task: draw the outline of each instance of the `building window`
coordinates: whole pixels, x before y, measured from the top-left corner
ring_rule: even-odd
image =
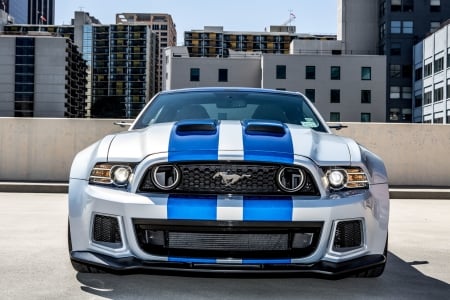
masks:
[[[390,54],[393,56],[400,56],[401,54],[401,44],[399,43],[392,43],[391,46],[390,50]]]
[[[404,0],[403,3],[403,11],[406,12],[412,12],[414,9],[414,0]]]
[[[402,0],[391,0],[391,11],[401,11],[402,4]]]
[[[400,87],[398,86],[391,86],[390,89],[390,99],[400,99]]]
[[[410,87],[403,87],[401,88],[402,94],[403,95],[401,95],[403,99],[412,99],[412,88]]]
[[[390,108],[389,113],[389,117],[390,121],[399,121],[400,119],[400,109],[398,108]]]
[[[412,65],[408,64],[409,65],[403,65],[402,68],[402,77],[404,78],[408,78],[408,79],[412,78]]]
[[[371,90],[361,90],[361,103],[371,103]]]
[[[152,24],[152,30],[159,30],[159,24]]]
[[[315,89],[305,89],[305,95],[311,102],[315,102]]]
[[[439,87],[441,88],[436,88],[434,91],[434,102],[442,101],[443,99],[443,87]]]
[[[198,68],[191,68],[190,71],[190,81],[200,81],[200,69]]]
[[[401,65],[400,65],[392,64],[394,65],[390,65],[390,77],[393,78],[400,78],[401,76]]]
[[[444,58],[442,57],[439,58],[434,61],[434,72],[436,73],[442,71],[444,68]]]
[[[397,34],[401,33],[401,21],[391,21],[391,31],[389,31],[393,34]]]
[[[446,89],[447,93],[447,99],[450,98],[450,79],[448,80],[447,81],[447,85]]]
[[[391,21],[391,31],[389,31],[393,34],[398,34],[402,33],[407,34],[412,34],[413,32],[413,21]]]
[[[424,77],[431,76],[433,71],[432,63],[431,62],[427,64],[426,64],[424,68]]]
[[[340,112],[330,112],[330,122],[340,122]]]
[[[364,80],[371,80],[371,67],[362,67],[361,70],[361,79]]]
[[[403,29],[402,27],[402,32],[405,34],[412,34],[413,32],[413,21],[403,21],[402,23]]]
[[[422,79],[422,75],[423,69],[424,68],[420,67],[416,69],[415,72],[415,81],[421,80]]]
[[[330,75],[330,79],[333,80],[340,80],[340,66],[331,66]]]
[[[330,102],[333,103],[340,103],[340,90],[338,89],[331,89],[330,92]]]
[[[315,66],[306,66],[305,71],[306,75],[305,73],[305,78],[308,79],[315,79],[316,77],[316,71]]]
[[[441,23],[439,22],[430,22],[430,32],[434,32],[435,31],[440,27]]]
[[[361,113],[361,122],[371,122],[371,113]]]
[[[424,93],[424,97],[423,102],[424,105],[427,105],[432,103],[432,91],[428,91]]]
[[[449,68],[450,66],[450,49],[448,49],[447,60],[447,68]]]
[[[433,12],[440,12],[441,8],[441,1],[439,0],[430,0],[430,11]]]
[[[422,105],[422,94],[417,94],[419,95],[415,95],[415,107],[421,107]]]
[[[228,69],[219,69],[218,72],[218,81],[221,82],[228,82]]]
[[[276,68],[276,79],[286,79],[286,65],[277,65]]]

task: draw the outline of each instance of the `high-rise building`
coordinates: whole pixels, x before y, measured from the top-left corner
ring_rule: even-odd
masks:
[[[15,24],[54,24],[55,6],[55,0],[0,0],[0,9],[5,10],[8,14],[12,16]]]
[[[270,31],[260,32],[224,31],[222,26],[205,26],[203,30],[193,30],[184,32],[184,45],[186,46],[191,57],[228,57],[230,51],[253,52],[284,54],[288,54],[291,41],[295,39],[320,40],[336,40],[336,36],[332,35],[308,35],[295,33],[295,26],[270,26]]]
[[[84,60],[87,64],[86,101],[87,117],[101,117],[134,118],[140,111],[149,99],[157,92],[156,81],[157,42],[156,35],[151,29],[151,25],[141,24],[129,24],[103,25],[96,19],[85,12],[75,12],[75,18],[70,25],[55,26],[51,25],[5,25],[5,34],[20,34],[25,35],[31,33],[49,34],[56,37],[61,36],[69,38],[80,51]]]
[[[50,25],[54,24],[55,12],[55,0],[28,0],[28,24],[45,24]]]
[[[450,1],[446,0],[383,0],[371,1],[349,0],[338,0],[338,36],[341,34],[347,45],[353,45],[354,49],[366,51],[376,51],[380,54],[384,54],[387,58],[386,77],[386,122],[412,122],[413,96],[413,46],[437,28],[450,17]]]
[[[171,15],[162,13],[120,13],[116,15],[116,24],[133,25],[143,24],[152,26],[151,27],[152,32],[156,34],[157,38],[157,44],[156,53],[158,57],[156,61],[156,78],[155,86],[158,91],[162,90],[162,85],[163,77],[162,69],[163,49],[167,47],[172,47],[177,45],[176,37],[177,37],[176,27]]]
[[[438,29],[433,33],[429,35],[422,41],[415,45],[414,50],[414,82],[413,91],[414,89],[413,121],[419,123],[450,124],[450,27],[450,21],[447,21]]]
[[[62,37],[56,37],[44,32],[37,32],[27,35],[22,34],[18,35],[0,35],[0,85],[0,116],[15,117],[85,117],[86,65],[79,52],[70,39]]]

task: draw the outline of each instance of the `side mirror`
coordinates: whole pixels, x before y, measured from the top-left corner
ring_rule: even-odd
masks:
[[[340,130],[343,128],[348,128],[348,126],[346,125],[339,124],[335,124],[333,125],[329,125],[329,128],[333,129]]]

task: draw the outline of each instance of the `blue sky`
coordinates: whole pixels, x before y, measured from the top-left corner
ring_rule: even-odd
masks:
[[[280,25],[289,19],[290,11],[297,17],[292,23],[299,33],[311,33],[336,34],[337,18],[337,0],[228,0],[224,1],[204,0],[160,0],[156,1],[146,0],[56,0],[55,25],[69,24],[74,15],[74,11],[81,10],[88,12],[105,24],[115,24],[115,13],[128,12],[155,13],[167,13],[171,15],[177,27],[178,45],[182,44],[183,32],[195,29],[201,29],[205,26],[223,26],[225,31],[263,31],[271,25]]]

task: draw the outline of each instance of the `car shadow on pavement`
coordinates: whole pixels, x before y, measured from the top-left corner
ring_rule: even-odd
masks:
[[[411,265],[425,264],[429,262],[423,261],[406,262],[391,252],[388,255],[388,262],[384,274],[378,278],[346,278],[338,280],[328,280],[304,277],[269,276],[265,277],[257,276],[221,277],[205,275],[201,276],[180,276],[173,273],[171,275],[151,274],[118,275],[110,274],[92,274],[78,273],[77,278],[81,285],[80,289],[89,294],[114,299],[233,299],[358,299],[448,299],[450,292],[450,284],[425,275]]]

